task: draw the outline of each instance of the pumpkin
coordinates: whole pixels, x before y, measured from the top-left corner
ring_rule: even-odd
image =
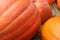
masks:
[[[34,4],[35,4],[38,9],[41,16],[41,18],[42,24],[50,18],[52,17],[52,12],[51,8],[47,2],[46,0],[36,0]]]
[[[54,17],[50,19],[45,23],[44,24],[42,27],[41,31],[42,39],[43,40],[60,40],[60,16],[56,16],[58,17]]]
[[[51,5],[55,3],[55,0],[47,0],[47,2]]]
[[[60,11],[60,0],[57,0],[57,6]]]
[[[29,0],[9,0],[9,1],[7,0],[5,2],[8,2],[4,4],[3,2],[5,1],[3,0],[2,3],[0,3],[0,5],[2,5],[3,4],[3,8],[1,9],[0,10],[3,10],[1,11],[2,13],[0,13],[2,15],[0,16],[0,40],[27,40],[28,39],[30,40],[36,33],[38,30],[41,22],[41,20],[38,9],[36,8],[35,4],[32,3],[32,2],[29,1]],[[10,1],[10,3],[9,2]],[[4,6],[4,5],[6,5]],[[9,4],[9,5],[8,5]],[[1,6],[2,7],[2,6]]]

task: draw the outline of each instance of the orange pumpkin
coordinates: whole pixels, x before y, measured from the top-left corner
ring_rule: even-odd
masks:
[[[31,39],[36,33],[38,31],[41,22],[40,15],[39,15],[38,9],[36,7],[32,2],[30,2],[29,0],[17,0],[17,1],[15,1],[13,0],[13,1],[12,0],[9,0],[10,1],[10,3],[8,2],[8,0],[6,1],[5,2],[7,2],[6,4],[3,3],[4,2],[4,0],[2,2],[3,3],[3,7],[5,8],[1,9],[0,10],[4,10],[0,12],[3,12],[3,14],[1,13],[1,16],[0,16],[0,40],[27,40],[27,39]],[[1,6],[2,4],[0,4]],[[4,6],[4,5],[6,5]],[[9,5],[8,5],[9,4]],[[9,7],[8,7],[9,6]]]
[[[57,0],[57,6],[59,10],[60,8],[60,0]]]
[[[41,16],[41,18],[42,24],[50,18],[52,17],[52,12],[51,8],[47,2],[46,0],[36,0],[35,4],[38,9]]]
[[[56,16],[58,17],[54,17],[48,20],[43,26],[41,32],[42,36],[42,40],[60,40],[60,16]]]
[[[51,5],[55,3],[55,0],[47,0],[47,2]]]

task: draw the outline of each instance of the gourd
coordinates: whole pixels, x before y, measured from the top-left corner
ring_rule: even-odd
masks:
[[[35,6],[36,5],[28,0],[10,0],[8,1],[8,0],[6,0],[5,2],[8,2],[4,4],[3,2],[5,1],[3,0],[2,3],[0,3],[0,5],[2,5],[3,4],[3,6],[0,6],[0,7],[4,7],[2,9],[0,8],[0,10],[2,10],[2,11],[0,11],[1,13],[0,14],[2,15],[0,16],[0,40],[26,40],[29,39],[30,40],[37,32],[40,26],[41,23],[41,19],[39,14],[39,12],[36,6]],[[1,2],[1,1],[0,1]],[[9,2],[10,1],[10,2]]]
[[[56,16],[58,17],[54,17],[50,19],[45,23],[44,24],[42,27],[41,32],[42,40],[60,40],[60,16]]]

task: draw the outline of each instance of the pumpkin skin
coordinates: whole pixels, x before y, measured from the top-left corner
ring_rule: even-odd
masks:
[[[32,2],[34,2],[34,0],[29,0]]]
[[[38,9],[36,8],[35,4],[34,4],[28,0],[18,0],[12,4],[8,9],[9,10],[5,10],[4,12],[0,17],[0,40],[25,40],[29,39],[29,40],[35,35],[39,28],[41,23],[41,20]]]
[[[2,15],[4,11],[8,9],[16,0],[0,0],[0,17]]]
[[[60,40],[60,16],[56,16],[58,17],[54,17],[48,20],[43,26],[41,31],[42,39],[43,40]]]
[[[51,5],[55,3],[55,0],[47,0],[47,2]]]
[[[57,0],[57,6],[60,11],[60,0]]]
[[[42,24],[46,22],[48,19],[52,17],[52,10],[48,3],[46,2],[48,1],[42,0],[37,0],[35,3],[35,4],[38,9],[41,16],[41,18]]]

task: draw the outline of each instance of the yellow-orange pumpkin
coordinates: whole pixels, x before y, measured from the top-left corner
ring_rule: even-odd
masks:
[[[38,9],[36,7],[34,3],[30,2],[29,0],[2,0],[2,3],[0,3],[0,5],[3,5],[3,6],[0,6],[0,10],[2,10],[2,11],[0,11],[1,16],[0,16],[0,40],[27,40],[27,39],[31,39],[35,35],[39,28],[39,26],[41,22],[40,15],[39,15]],[[6,2],[8,2],[4,4],[4,1]],[[1,7],[4,7],[1,9]],[[0,1],[1,2],[1,0]]]
[[[42,36],[42,40],[60,40],[60,16],[56,16],[58,17],[54,17],[48,20],[43,26],[41,32]]]
[[[41,18],[42,24],[50,18],[52,17],[52,12],[51,8],[47,2],[46,0],[36,0],[35,3],[35,4],[38,9],[41,16]]]

